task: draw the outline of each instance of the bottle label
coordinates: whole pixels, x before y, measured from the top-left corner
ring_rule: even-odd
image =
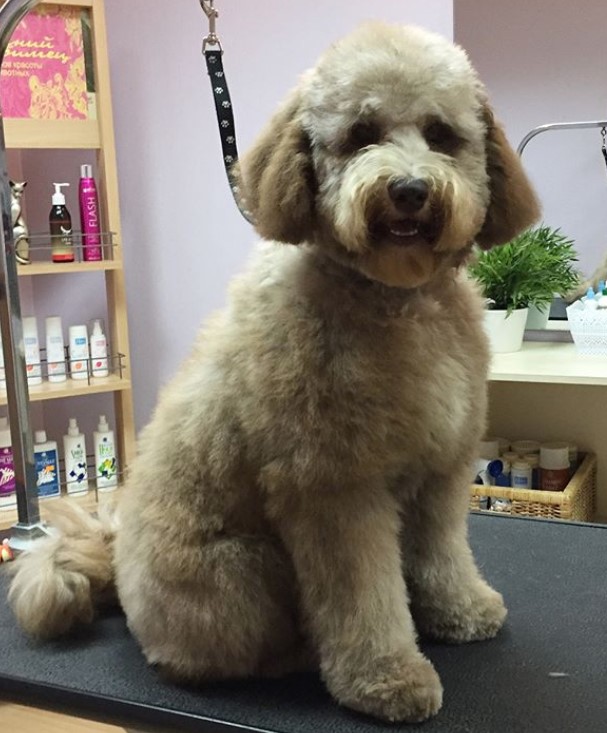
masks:
[[[37,485],[39,489],[39,497],[58,496],[60,492],[57,451],[53,449],[39,452],[35,452],[35,466],[37,477]]]
[[[558,469],[550,469],[540,468],[540,478],[542,490],[549,491],[563,491],[566,487],[569,481],[570,472],[568,468]]]
[[[115,486],[117,483],[117,464],[115,454],[114,444],[105,437],[99,443],[97,449],[97,482],[99,487],[104,487]]]
[[[518,475],[512,474],[512,486],[515,488],[530,488],[530,484],[529,477],[525,475]]]
[[[77,484],[86,482],[87,478],[87,470],[86,457],[83,448],[81,444],[78,444],[68,452],[70,459],[66,466],[67,478],[68,482]]]
[[[16,488],[15,474],[12,450],[10,447],[0,448],[0,495],[7,495],[15,492]]]

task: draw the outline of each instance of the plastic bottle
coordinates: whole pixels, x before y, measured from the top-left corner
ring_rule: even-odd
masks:
[[[577,445],[572,443],[568,443],[569,458],[570,466],[570,470],[571,476],[576,471],[579,466],[579,453]]]
[[[10,429],[7,417],[0,417],[0,509],[12,508],[16,502],[16,486],[14,464]]]
[[[65,469],[68,494],[78,494],[88,492],[88,478],[85,439],[84,435],[80,433],[76,418],[70,418],[67,434],[63,438]]]
[[[502,459],[510,464],[512,464],[517,461],[519,458],[519,454],[513,451],[507,451],[502,455]]]
[[[107,339],[103,332],[100,319],[94,320],[90,341],[90,351],[92,374],[93,377],[107,377],[109,374],[107,352]]]
[[[526,454],[533,454],[531,453],[539,454],[540,450],[540,444],[538,441],[530,440],[519,440],[512,443],[512,451],[516,453],[521,458]]]
[[[598,299],[596,295],[592,288],[588,288],[586,295],[583,300],[584,308],[587,310],[595,310],[599,307],[598,303]]]
[[[540,489],[539,464],[540,459],[538,454],[527,454],[523,456],[523,460],[529,464],[531,468],[532,473],[531,478],[531,489]]]
[[[65,203],[65,196],[62,192],[62,187],[71,185],[68,183],[54,183],[55,188],[55,192],[52,197],[52,207],[49,216],[49,224],[51,236],[51,256],[53,262],[74,262],[74,252],[72,234],[72,224],[71,217]]]
[[[499,444],[499,439],[492,437],[486,437],[481,440],[479,457],[485,460],[490,461],[499,458],[500,453]]]
[[[47,436],[45,430],[35,431],[34,455],[35,467],[37,478],[38,493],[41,498],[60,496],[60,472],[57,445],[55,441],[47,440]]]
[[[69,348],[70,372],[72,379],[76,380],[87,379],[89,372],[88,366],[89,364],[89,354],[88,333],[86,325],[75,325],[69,327]]]
[[[598,308],[603,309],[607,308],[607,288],[604,288],[597,302]]]
[[[109,490],[114,489],[117,485],[117,465],[114,438],[114,432],[110,430],[105,415],[100,415],[97,431],[93,432],[95,459],[96,484],[99,491]]]
[[[42,383],[42,372],[38,334],[37,322],[34,316],[23,317],[23,337],[28,385],[38,385]]]
[[[83,250],[83,260],[88,261],[102,261],[102,252],[100,232],[100,226],[99,205],[96,184],[92,174],[92,165],[85,164],[81,166],[81,177],[79,183],[79,202]]]
[[[512,488],[521,489],[532,489],[532,468],[526,461],[520,460],[512,464],[511,473],[511,484]]]
[[[45,321],[47,370],[49,382],[54,383],[64,382],[67,378],[67,373],[65,357],[65,348],[62,321],[60,316],[48,316]]]
[[[547,491],[563,491],[566,487],[568,483],[570,474],[569,453],[569,445],[563,442],[542,443],[540,453],[540,479],[541,489]]]

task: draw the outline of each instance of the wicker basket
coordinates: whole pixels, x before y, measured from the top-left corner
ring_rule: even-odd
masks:
[[[492,509],[481,509],[481,497],[506,500],[500,503],[500,513],[521,516],[579,521],[592,521],[594,516],[596,485],[596,455],[586,452],[581,463],[565,489],[561,492],[521,489],[473,484],[471,490],[470,509],[495,513]]]

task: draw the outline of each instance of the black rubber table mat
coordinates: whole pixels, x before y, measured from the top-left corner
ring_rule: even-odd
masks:
[[[89,630],[68,641],[37,645],[25,640],[5,604],[7,579],[0,571],[0,696],[137,726],[157,725],[171,731],[221,732],[247,728],[284,733],[369,733],[382,730],[463,733],[605,733],[607,729],[607,528],[509,518],[473,515],[469,523],[475,555],[487,578],[505,595],[509,611],[507,625],[494,641],[461,646],[445,646],[424,642],[424,650],[436,666],[445,686],[444,707],[436,718],[420,726],[389,726],[342,709],[332,702],[316,675],[301,675],[275,681],[244,681],[209,685],[197,691],[165,684],[147,665],[118,613],[101,619]]]

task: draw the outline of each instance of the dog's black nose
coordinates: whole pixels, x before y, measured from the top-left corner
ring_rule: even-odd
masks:
[[[396,206],[402,211],[408,213],[414,213],[418,211],[423,207],[427,200],[429,195],[429,186],[424,180],[419,179],[396,178],[388,186],[389,195]]]

